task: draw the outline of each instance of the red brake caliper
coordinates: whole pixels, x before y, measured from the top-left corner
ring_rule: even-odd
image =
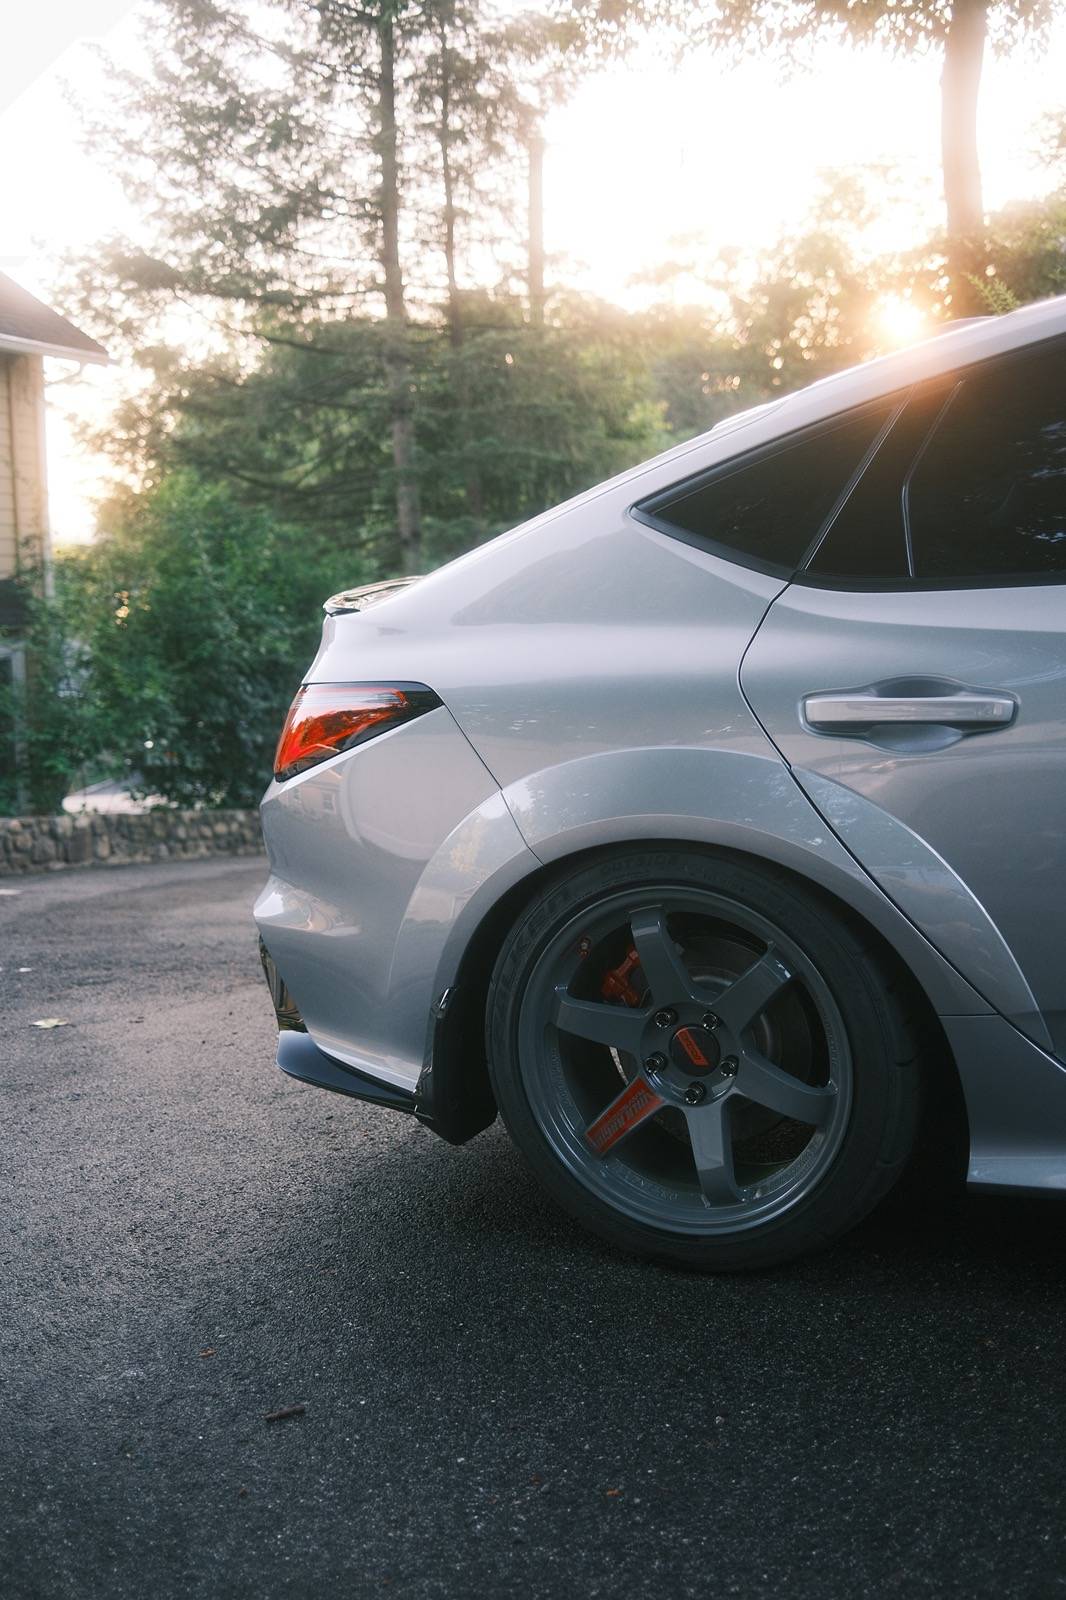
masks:
[[[597,1154],[604,1155],[632,1130],[666,1104],[644,1077],[640,1076],[628,1084],[622,1092],[586,1130],[586,1139]],[[607,1001],[620,1001],[630,1007],[638,1007],[642,996],[633,985],[630,976],[634,968],[640,966],[636,947],[632,947],[619,965],[605,974],[601,984],[601,993]]]
[[[639,964],[639,958],[635,947],[631,947],[630,951],[619,965],[605,974],[601,984],[601,992],[606,1000],[620,1000],[631,1008],[640,1004],[640,995],[630,981],[630,974]]]

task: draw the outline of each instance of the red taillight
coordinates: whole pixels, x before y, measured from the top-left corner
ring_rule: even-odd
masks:
[[[406,722],[442,704],[437,696],[423,685],[323,684],[303,685],[292,702],[277,747],[274,760],[274,779],[284,781],[322,761],[400,723]]]

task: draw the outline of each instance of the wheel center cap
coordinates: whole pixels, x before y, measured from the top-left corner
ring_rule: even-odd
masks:
[[[673,1064],[689,1074],[705,1074],[716,1069],[722,1055],[714,1034],[709,1028],[699,1027],[681,1027],[674,1032],[669,1044],[670,1056]]]

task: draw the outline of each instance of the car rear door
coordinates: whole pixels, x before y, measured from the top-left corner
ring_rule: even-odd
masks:
[[[902,393],[867,465],[796,580],[774,601],[744,660],[740,683],[752,709],[829,825],[884,889],[987,999],[1039,1043],[1066,1057],[1066,348],[1061,338]]]

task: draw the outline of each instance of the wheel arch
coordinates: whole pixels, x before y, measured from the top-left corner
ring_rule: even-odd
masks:
[[[759,868],[803,890],[871,945],[897,977],[923,1042],[929,1069],[924,1137],[948,1138],[963,1172],[970,1134],[958,1065],[925,982],[895,942],[851,900],[844,898],[806,872],[757,851],[695,838],[637,836],[577,847],[541,864],[510,885],[483,914],[466,942],[450,992],[450,1002],[435,1022],[429,1064],[420,1089],[428,1094],[431,1079],[434,1099],[450,1108],[441,1130],[454,1143],[464,1142],[492,1123],[497,1111],[489,1082],[486,1041],[486,1009],[491,978],[502,943],[534,898],[552,883],[599,858],[623,850],[680,849]]]

